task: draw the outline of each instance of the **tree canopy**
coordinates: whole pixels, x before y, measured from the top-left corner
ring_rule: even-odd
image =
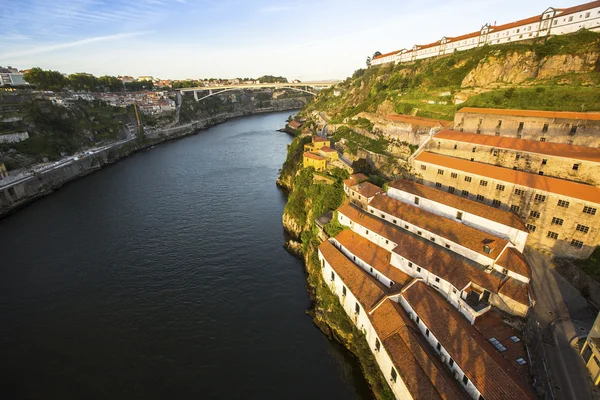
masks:
[[[91,74],[85,73],[76,73],[67,76],[57,71],[43,70],[38,67],[36,67],[24,74],[24,79],[29,83],[38,89],[43,90],[60,91],[65,89],[69,89],[75,91],[102,92],[120,92],[124,90],[132,91],[149,90],[154,86],[152,81],[139,81],[123,83],[118,77],[110,76],[103,76],[98,78]]]

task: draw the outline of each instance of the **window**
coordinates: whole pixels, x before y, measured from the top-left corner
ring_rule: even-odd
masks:
[[[334,281],[335,279],[335,275],[333,271],[331,273],[331,281]]]
[[[441,350],[441,343],[438,342],[436,346],[437,351],[440,352]]]
[[[396,283],[394,281],[390,281],[389,286],[391,287]]]
[[[394,367],[392,367],[391,370],[391,380],[394,382],[396,382],[397,377],[397,373]]]
[[[458,211],[456,215],[456,219],[461,220],[462,220],[463,214],[463,212]]]
[[[510,339],[515,343],[517,343],[521,341],[519,337],[515,336],[511,336]]]
[[[417,231],[417,234],[420,236],[422,236],[422,232],[421,231]]]
[[[540,140],[540,142],[546,142],[546,137],[541,137]]]
[[[589,231],[589,227],[584,225],[578,224],[577,225],[576,230],[583,233],[587,234]]]
[[[411,269],[413,265],[412,262],[408,262],[409,269],[410,267]]]
[[[381,346],[379,341],[378,338],[375,338],[375,347],[376,351],[380,351],[380,348]]]
[[[486,187],[488,185],[488,181],[482,180],[480,180],[480,186],[482,186]]]
[[[568,22],[572,22],[573,21],[573,17],[571,15],[568,19]]]
[[[573,165],[572,169],[574,170],[578,170],[580,165],[581,164],[576,164],[578,163],[574,164]]]
[[[420,319],[418,315],[417,315],[415,319],[415,320],[417,324],[418,325],[420,321]]]
[[[483,202],[485,199],[486,198],[482,195],[480,195],[478,194],[476,198],[478,202],[479,201]]]
[[[435,282],[439,283],[440,282],[440,278],[435,278]]]
[[[498,156],[499,153],[498,150],[493,150],[493,156]]]
[[[528,363],[524,360],[524,359],[520,357],[521,358],[517,358],[516,361],[519,365],[524,365]]]
[[[408,230],[409,229],[409,225],[405,224],[404,227],[404,228]]]
[[[528,224],[526,225],[528,230],[530,231],[528,232],[532,232],[532,233],[536,231],[536,226],[531,224]]]
[[[465,176],[465,179],[463,179],[467,182],[471,182],[472,180],[473,179],[469,176]]]
[[[444,174],[444,170],[442,169],[438,169],[438,173],[439,175],[443,175]]]
[[[430,237],[430,240],[433,242],[435,242],[435,238],[434,237]]]
[[[393,221],[394,224],[397,224],[397,220],[395,218]]]
[[[455,188],[451,186],[448,187],[448,192],[452,194],[455,192]]]
[[[560,207],[568,208],[570,204],[570,202],[562,200],[558,200],[557,206],[558,205]]]
[[[498,120],[497,128],[499,129],[500,128],[502,124],[502,120]]]
[[[595,215],[597,210],[596,208],[588,207],[589,206],[584,206],[583,211],[583,213],[586,213],[591,215]]]
[[[522,157],[521,156],[520,154],[516,154],[515,159],[518,160]]]
[[[465,386],[467,385],[469,381],[466,375],[463,375],[462,381]]]
[[[483,249],[484,253],[489,255],[490,254],[492,249],[491,248],[489,245],[484,245]]]
[[[449,362],[450,367],[453,367],[454,363],[454,360],[451,358],[450,357]]]
[[[457,149],[457,145],[455,143],[454,148],[455,149]]]
[[[546,122],[543,126],[542,133],[546,133],[548,132],[548,128],[549,126]]]
[[[536,194],[534,198],[536,200],[534,201],[544,202],[546,200],[546,196],[545,195],[537,194]]]
[[[447,244],[444,246],[448,249],[449,249],[452,247],[448,244]]]
[[[520,206],[516,205],[511,205],[510,207],[510,211],[511,211],[515,213],[519,213],[520,209]]]
[[[496,189],[496,190],[503,191],[505,190],[505,186],[503,185],[497,184]]]
[[[441,188],[442,186],[443,185],[439,182],[436,182],[436,188]]]
[[[421,170],[426,170],[426,166],[425,165],[421,165]]]
[[[589,18],[591,13],[589,12],[588,11],[585,15],[585,18]]]
[[[496,207],[500,207],[501,205],[501,201],[496,199],[495,198],[492,202],[492,206]]]
[[[469,192],[466,190],[462,190],[461,196],[462,195],[463,197],[467,197],[469,196]]]
[[[552,232],[553,231],[548,231],[547,237],[555,240],[558,239],[558,233]]]
[[[541,217],[540,216],[540,213],[537,211],[531,211],[530,213],[530,217],[537,218]]]
[[[417,272],[421,272],[421,267],[417,267],[416,270],[417,268]]]
[[[489,340],[499,352],[503,352],[507,350],[507,348],[503,345],[494,337],[493,337],[489,339]]]
[[[430,336],[430,332],[429,329],[426,329],[426,337],[429,337]]]
[[[414,204],[419,205],[420,199],[421,198],[415,197],[414,202]]]
[[[360,312],[360,306],[358,302],[356,302],[355,305],[355,313],[358,315]]]
[[[342,295],[345,296],[346,296],[347,292],[347,290],[345,286],[344,286],[342,291]]]
[[[558,225],[562,226],[564,222],[564,220],[560,218],[554,217],[553,216],[551,223],[552,224]]]
[[[451,177],[453,178],[457,178],[458,174],[457,176],[457,173],[451,173]]]
[[[524,126],[524,122],[521,122],[519,123],[518,132],[521,132],[523,130]]]
[[[472,150],[473,153],[477,152],[476,151],[476,147],[473,147]]]
[[[543,159],[541,164],[543,165],[547,165],[547,159]]]
[[[584,243],[580,241],[573,239],[570,244],[572,244],[570,245],[579,249],[581,249],[582,248]]]
[[[571,129],[570,130],[569,134],[572,135],[576,134],[578,127],[577,125],[572,125]]]

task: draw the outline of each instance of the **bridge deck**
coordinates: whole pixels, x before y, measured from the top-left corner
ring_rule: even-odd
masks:
[[[229,85],[213,86],[186,88],[176,89],[182,92],[195,91],[217,90],[230,89],[241,89],[274,88],[297,87],[320,87],[324,88],[333,86],[340,81],[322,81],[320,82],[312,82],[290,83],[275,83],[253,84],[245,84]]]

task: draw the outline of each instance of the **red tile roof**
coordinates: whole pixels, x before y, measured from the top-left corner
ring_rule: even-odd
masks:
[[[591,2],[575,6],[569,8],[561,9],[557,9],[555,10],[560,11],[560,16],[562,16],[586,10],[598,7],[600,7],[600,1],[595,1]]]
[[[334,153],[337,151],[327,146],[324,146],[319,149],[319,150],[327,153]]]
[[[396,50],[398,51],[393,51],[388,53],[382,54],[373,58],[373,60],[374,60],[390,56],[394,55],[402,51],[403,50]]]
[[[556,194],[563,196],[582,200],[597,204],[600,204],[600,188],[588,185],[546,176],[542,176],[521,171],[475,162],[460,159],[428,152],[423,152],[416,157],[415,160],[421,162],[457,170],[476,175],[510,183],[521,186]]]
[[[318,136],[314,135],[316,136],[312,136],[312,141],[313,143],[320,142],[329,142],[329,139],[328,139]]]
[[[596,112],[573,112],[551,111],[528,110],[501,109],[466,107],[459,110],[456,114],[465,113],[497,115],[504,115],[526,117],[533,117],[557,119],[576,119],[586,121],[600,121],[600,113]]]
[[[530,306],[530,304],[528,295],[529,291],[529,285],[522,282],[513,278],[509,277],[502,285],[497,293],[507,296],[516,301],[524,305]]]
[[[480,36],[481,32],[480,31],[476,31],[470,33],[455,37],[447,37],[449,43],[450,42],[456,42],[461,40],[468,39]]]
[[[440,216],[427,211],[392,198],[384,194],[381,194],[374,197],[369,206],[384,212],[416,226],[454,242],[486,257],[496,259],[501,253],[508,243],[506,240],[455,221]],[[490,254],[484,253],[484,245],[490,246],[491,250]]]
[[[532,276],[531,268],[523,254],[513,247],[510,247],[505,250],[501,256],[497,261],[496,264],[508,270],[529,278],[533,277]]]
[[[342,281],[352,293],[356,295],[364,310],[368,312],[372,310],[387,294],[387,288],[373,277],[362,270],[352,262],[332,244],[327,241],[323,241],[318,248],[323,256]]]
[[[449,126],[453,122],[432,119],[414,116],[406,115],[388,115],[386,118],[391,121],[398,122],[407,123],[413,125],[432,127],[440,126],[445,127]]]
[[[366,239],[353,231],[349,229],[345,229],[334,238],[338,242],[351,253],[371,266],[381,274],[396,283],[394,289],[399,289],[410,282],[413,278],[404,272],[390,264],[391,254],[392,253]]]
[[[533,17],[532,17],[512,22],[500,25],[490,27],[490,32],[495,32],[519,27],[523,25],[526,25],[541,21],[542,17],[542,15],[538,15]]]
[[[596,162],[600,162],[600,148],[596,148],[558,143],[544,142],[533,140],[519,139],[510,137],[485,135],[463,132],[452,130],[443,130],[435,135],[435,139],[441,139],[469,143],[481,145],[490,147],[507,149],[567,158]]]
[[[430,241],[422,238],[407,231],[402,230],[367,213],[349,204],[344,204],[337,211],[356,223],[398,245],[393,251],[413,263],[426,269],[435,275],[447,281],[460,290],[464,289],[471,281],[493,293],[497,293],[501,282],[497,276],[484,272],[477,264]]]
[[[317,160],[326,160],[325,158],[316,154],[308,152],[304,152],[303,155],[303,157],[312,159]]]
[[[379,193],[383,192],[383,189],[369,182],[363,182],[349,188],[352,190],[358,193],[367,198],[371,198],[373,197]]]
[[[464,212],[479,216],[528,233],[526,226],[522,220],[513,213],[485,205],[481,203],[450,194],[409,180],[398,180],[389,183],[388,186],[429,200],[455,208]]]
[[[361,183],[368,180],[369,179],[366,175],[361,173],[357,173],[357,174],[350,175],[350,177],[349,178],[344,180],[343,183],[349,188],[359,183]]]
[[[477,388],[486,400],[508,400],[537,399],[532,389],[497,351],[489,341],[485,338],[452,306],[431,288],[421,281],[417,281],[403,290],[402,295],[420,318],[470,380]]]
[[[293,120],[288,124],[291,128],[296,129],[300,128],[303,125],[299,121]]]

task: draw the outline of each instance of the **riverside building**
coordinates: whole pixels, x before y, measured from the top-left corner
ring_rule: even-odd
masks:
[[[488,45],[516,42],[554,35],[561,35],[576,32],[583,28],[596,31],[600,30],[600,1],[594,1],[576,6],[562,9],[550,7],[540,14],[532,17],[501,25],[484,24],[480,30],[454,37],[443,37],[435,42],[422,45],[415,45],[411,48],[398,50],[374,57],[371,63],[373,66],[392,62],[396,63],[407,62],[443,55]]]

